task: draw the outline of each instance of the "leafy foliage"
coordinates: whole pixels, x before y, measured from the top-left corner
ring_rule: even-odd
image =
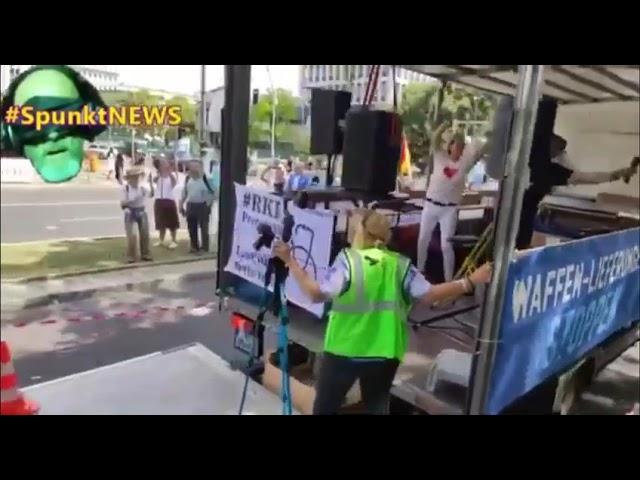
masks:
[[[431,149],[431,135],[442,121],[447,121],[452,124],[456,121],[489,121],[496,107],[496,100],[493,96],[469,90],[465,88],[449,84],[444,88],[442,105],[436,115],[437,104],[441,86],[437,84],[425,84],[417,83],[408,85],[404,90],[400,110],[413,161],[423,171],[428,166]],[[463,129],[467,135],[479,135],[480,129],[476,126],[470,125]]]
[[[299,111],[297,99],[290,94],[287,90],[277,89],[276,93],[277,101],[275,105],[275,135],[276,145],[290,143],[295,146],[296,151],[308,151],[309,140],[308,133],[297,125]],[[256,105],[252,106],[250,114],[249,137],[249,144],[255,146],[271,142],[271,132],[273,105],[273,95],[268,91],[265,95],[261,95]]]
[[[103,100],[110,106],[138,106],[142,105],[151,106],[181,106],[182,123],[180,127],[188,133],[193,133],[196,129],[196,105],[185,96],[175,96],[167,100],[161,96],[153,94],[147,90],[143,89],[131,92],[102,92]],[[136,127],[136,131],[141,136],[148,135],[156,137],[164,138],[166,143],[178,139],[178,127],[173,127],[162,125],[156,125],[154,126],[142,126]],[[116,133],[124,133],[117,131],[122,129],[112,128],[112,131]]]

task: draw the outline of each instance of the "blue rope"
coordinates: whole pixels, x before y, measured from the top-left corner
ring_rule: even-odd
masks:
[[[282,285],[280,290],[281,304],[280,312],[279,341],[279,347],[280,353],[279,362],[281,370],[281,383],[282,415],[292,415],[292,406],[290,390],[290,384],[288,350],[289,339],[288,336],[288,312],[286,298],[284,291],[284,285]]]
[[[282,415],[292,415],[292,404],[290,390],[290,386],[288,350],[289,339],[288,336],[288,325],[289,319],[288,315],[287,302],[284,290],[285,286],[284,283],[279,287],[280,293],[281,305],[279,314],[280,324],[278,328],[278,338],[279,364],[281,371],[281,388],[282,410]],[[259,327],[260,321],[255,324],[256,333],[255,331],[253,350],[248,363],[238,414],[242,415],[244,408],[250,378],[249,372],[258,353],[257,351]],[[260,304],[261,304],[258,318],[264,316],[268,307],[269,293],[268,288],[265,288]]]

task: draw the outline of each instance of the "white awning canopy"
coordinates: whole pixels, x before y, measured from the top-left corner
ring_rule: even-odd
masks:
[[[543,94],[555,98],[562,104],[582,104],[617,101],[640,100],[640,65],[547,65],[544,72],[545,85],[542,90]],[[517,88],[518,77],[517,65],[402,65],[404,68],[431,76],[443,81],[448,81],[485,91],[502,94],[514,95]]]

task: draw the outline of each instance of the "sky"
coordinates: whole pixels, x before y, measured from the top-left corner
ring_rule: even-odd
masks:
[[[192,95],[200,90],[200,65],[114,65],[120,74],[119,81],[127,85],[147,88],[164,90]],[[299,95],[299,65],[270,65],[271,74],[275,87],[286,89],[295,95]],[[206,74],[207,90],[213,89],[224,84],[224,65],[207,65]],[[252,89],[257,88],[263,91],[269,89],[269,84],[266,65],[252,65]]]

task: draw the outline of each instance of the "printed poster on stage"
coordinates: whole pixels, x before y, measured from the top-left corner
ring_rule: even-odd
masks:
[[[225,270],[263,288],[266,269],[271,253],[270,249],[263,247],[256,252],[254,245],[259,236],[257,229],[260,224],[266,224],[270,226],[277,237],[281,237],[284,214],[284,202],[282,198],[259,189],[236,184],[236,206],[232,251]],[[291,243],[292,251],[299,264],[315,279],[323,279],[329,267],[334,221],[334,215],[332,211],[309,210],[299,209],[289,202],[289,210],[295,221]],[[324,311],[324,305],[311,303],[292,278],[287,278],[285,293],[289,301],[320,317]],[[269,289],[273,292],[273,278]]]

